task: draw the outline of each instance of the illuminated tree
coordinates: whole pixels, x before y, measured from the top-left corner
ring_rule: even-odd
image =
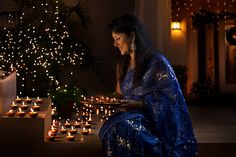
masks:
[[[67,25],[68,21],[67,17],[71,10],[65,7],[61,1],[44,0],[36,1],[22,0],[22,5],[20,11],[13,14],[9,14],[9,23],[16,23],[15,27],[1,28],[0,33],[0,69],[7,69],[11,64],[17,69],[17,95],[24,96],[44,96],[49,95],[49,90],[56,90],[62,86],[60,79],[58,77],[62,67],[73,66],[69,69],[79,68],[85,62],[88,49],[86,45],[76,40],[72,39]],[[70,72],[71,77],[74,77],[74,73]]]

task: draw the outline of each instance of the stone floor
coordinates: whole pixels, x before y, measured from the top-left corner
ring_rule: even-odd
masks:
[[[214,106],[212,105],[207,107],[205,106],[189,106],[189,112],[192,119],[194,130],[198,143],[199,157],[236,157],[235,149],[236,151],[236,107],[230,106]],[[83,142],[50,142],[42,143],[37,145],[23,144],[16,146],[11,145],[6,148],[5,146],[1,146],[3,143],[3,141],[0,142],[0,157],[11,157],[21,154],[25,157],[62,157],[72,156],[75,157],[101,157],[101,145],[97,135],[99,130],[100,125],[97,125],[95,129],[94,134],[89,136],[85,138]]]

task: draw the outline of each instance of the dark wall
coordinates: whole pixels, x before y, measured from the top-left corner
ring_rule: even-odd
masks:
[[[78,39],[84,41],[89,47],[91,51],[91,54],[95,61],[95,67],[96,72],[92,69],[86,69],[86,68],[78,70],[79,76],[78,84],[83,87],[87,88],[90,94],[100,94],[113,92],[115,89],[115,68],[116,54],[115,50],[113,46],[113,40],[111,36],[111,32],[108,30],[108,26],[112,18],[119,16],[126,13],[134,13],[134,4],[135,0],[118,0],[120,1],[112,0],[87,0],[88,5],[92,20],[87,29],[79,26],[74,29],[73,36]]]

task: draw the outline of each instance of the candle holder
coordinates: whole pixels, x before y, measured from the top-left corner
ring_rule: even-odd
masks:
[[[79,128],[81,125],[81,123],[76,121],[74,124],[75,129],[76,128]]]
[[[37,103],[42,103],[44,101],[38,97],[37,98],[35,101]]]
[[[86,121],[90,124],[92,124],[93,120],[90,118]]]
[[[17,98],[15,100],[16,103],[21,103],[22,101],[22,99],[17,96]]]
[[[69,131],[71,134],[76,134],[77,132],[77,130],[72,127],[71,128]]]
[[[17,116],[22,117],[24,117],[26,113],[27,112],[22,111],[21,109],[20,111],[21,107],[17,113],[16,112]]]
[[[74,141],[75,137],[76,136],[71,135],[68,131],[68,133],[67,137],[66,137],[68,141]]]
[[[32,101],[32,99],[30,99],[27,95],[27,97],[24,101],[24,102],[29,103],[33,102]]]
[[[18,106],[23,110],[26,110],[28,108],[28,104],[27,106],[23,101],[22,105]]]
[[[67,120],[66,123],[63,125],[67,128],[70,128],[71,126],[71,122],[70,124]]]
[[[66,134],[67,133],[67,129],[66,129],[62,126],[61,130],[60,128],[60,133],[62,134]]]
[[[83,135],[88,135],[89,134],[89,130],[84,128],[83,129],[81,132]]]
[[[40,110],[40,106],[38,106],[35,102],[33,106],[32,105],[33,110],[38,111]]]
[[[18,104],[17,106],[14,102],[12,102],[11,106],[11,110],[12,109],[14,110],[18,108]]]
[[[38,113],[39,112],[34,111],[31,107],[31,112],[29,112],[30,117],[34,118],[37,117]]]
[[[48,133],[47,137],[46,137],[48,141],[54,141],[55,139],[55,135],[52,135],[51,130],[49,130]]]
[[[87,121],[84,125],[85,128],[91,128],[91,123],[90,125]]]
[[[12,117],[16,114],[15,113],[13,110],[8,110],[10,111],[6,112],[6,116],[11,117]]]

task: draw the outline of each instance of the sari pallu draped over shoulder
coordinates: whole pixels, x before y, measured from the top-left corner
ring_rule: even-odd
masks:
[[[141,85],[133,88],[133,80],[134,70],[132,69],[128,71],[125,79],[121,84],[121,90],[124,95],[124,99],[131,99],[144,102],[146,110],[136,110],[114,114],[104,124],[100,131],[100,138],[103,144],[103,148],[104,156],[121,157],[119,156],[136,157],[153,157],[151,156],[160,157],[193,157],[197,156],[197,143],[193,131],[191,120],[189,116],[185,101],[173,70],[166,58],[161,55],[156,55],[152,60],[144,76],[143,76]]]

